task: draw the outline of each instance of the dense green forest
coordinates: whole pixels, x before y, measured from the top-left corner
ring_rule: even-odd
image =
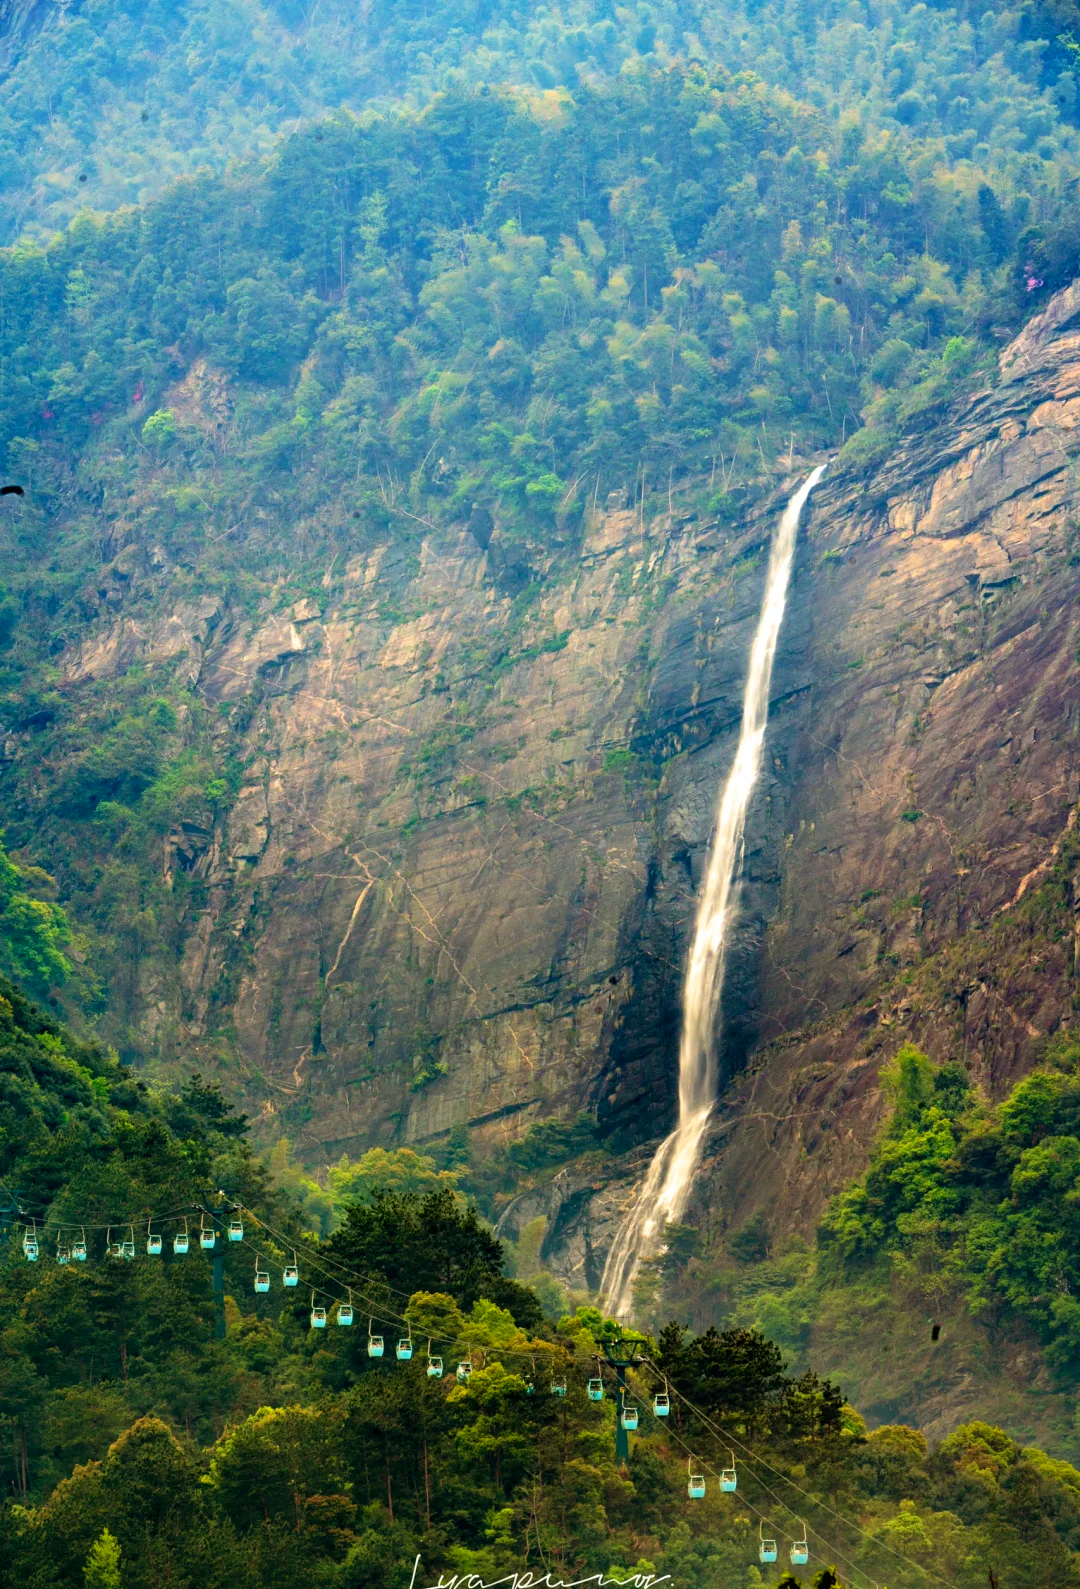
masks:
[[[219,1089],[194,1076],[180,1093],[150,1089],[98,1045],[78,1039],[5,980],[0,998],[1,1243],[0,1466],[9,1503],[0,1513],[0,1575],[26,1587],[310,1585],[405,1588],[420,1554],[425,1584],[441,1573],[494,1580],[515,1569],[562,1576],[667,1574],[687,1589],[761,1582],[983,1586],[989,1570],[1003,1589],[1080,1583],[1080,1472],[982,1422],[965,1425],[933,1448],[910,1427],[868,1429],[827,1380],[786,1374],[780,1348],[755,1329],[708,1330],[695,1338],[674,1322],[653,1338],[628,1336],[590,1307],[547,1318],[532,1291],[502,1274],[504,1251],[467,1202],[445,1186],[424,1192],[379,1190],[349,1201],[330,1240],[314,1239],[289,1194],[273,1191]],[[937,1116],[956,1117],[948,1083],[911,1056],[901,1064],[894,1153]],[[616,1406],[638,1408],[627,1457],[616,1452]],[[831,1228],[849,1228],[855,1192],[836,1205]],[[611,1359],[634,1359],[622,1403]],[[808,1563],[783,1578],[794,1544],[806,1538]],[[759,1563],[762,1538],[776,1541],[777,1566]],[[736,1491],[721,1488],[733,1465]]]
[[[1001,10],[971,21],[925,6],[866,14],[858,7],[710,12],[692,46],[670,16],[623,12],[589,23],[623,40],[596,73],[558,42],[582,20],[534,17],[555,64],[514,75],[510,62],[540,59],[525,42],[458,76],[416,66],[425,91],[309,118],[265,152],[183,176],[140,207],[81,211],[60,232],[24,236],[0,255],[0,432],[8,474],[28,495],[3,502],[7,592],[0,608],[6,842],[23,864],[46,867],[101,976],[98,991],[70,982],[125,1058],[184,1064],[171,1026],[139,1030],[136,962],[173,977],[182,918],[199,907],[198,887],[182,875],[163,883],[165,834],[179,822],[210,833],[225,821],[250,761],[251,700],[210,712],[190,690],[179,661],[76,691],[59,687],[72,646],[89,627],[143,622],[160,602],[214,600],[240,614],[329,599],[351,555],[387,541],[412,560],[429,525],[469,524],[515,610],[497,643],[443,678],[451,727],[409,770],[419,792],[470,736],[500,665],[565,640],[529,625],[536,592],[573,559],[587,511],[613,493],[642,512],[737,522],[799,457],[841,447],[852,469],[888,452],[904,429],[934,424],[953,396],[992,377],[996,343],[1070,276],[1077,258],[1075,94],[1058,32],[1031,37],[1042,13]],[[4,116],[53,81],[35,53],[69,47],[99,62],[95,93],[111,83],[92,5],[41,34],[13,70]],[[464,41],[432,14],[365,14],[398,69],[416,64],[395,28],[432,29],[458,50]],[[135,149],[82,89],[81,66],[56,64],[95,136]],[[166,26],[141,3],[111,17],[110,47],[134,60],[124,30]],[[157,83],[188,110],[211,105],[210,90],[166,73]],[[208,1050],[222,1066],[234,1060],[224,985]],[[241,27],[205,59],[224,74],[248,48]],[[176,50],[202,13],[169,11]],[[476,23],[512,34],[520,21],[499,14]],[[387,605],[387,625],[411,616]]]
[[[384,1148],[312,1176],[282,1140],[262,1155],[229,1100],[240,1088],[227,977],[213,990],[198,1064],[177,1029],[143,1024],[136,967],[170,978],[204,885],[167,861],[170,833],[221,831],[252,761],[253,698],[210,707],[175,660],[71,688],[63,666],[84,636],[208,597],[242,616],[325,603],[354,555],[388,543],[408,563],[431,527],[468,526],[511,613],[489,649],[441,676],[450,726],[407,770],[417,795],[466,741],[499,669],[567,641],[531,623],[537,591],[570,564],[597,501],[734,526],[804,459],[836,451],[858,472],[995,374],[995,350],[1078,269],[1080,19],[1064,0],[992,7],[841,3],[607,6],[218,4],[91,0],[25,19],[8,39],[0,123],[0,441],[7,478],[25,491],[0,503],[5,585],[0,594],[0,1228],[0,1580],[33,1587],[312,1585],[397,1589],[445,1573],[669,1574],[682,1589],[775,1583],[1018,1588],[1080,1584],[1080,1471],[986,1423],[966,1423],[937,1444],[894,1422],[870,1432],[841,1390],[808,1367],[815,1339],[881,1332],[897,1312],[980,1319],[1034,1341],[1066,1401],[1080,1369],[1077,1051],[1064,1041],[998,1106],[976,1094],[963,1070],[903,1049],[890,1072],[895,1108],[866,1175],[831,1204],[813,1250],[754,1221],[710,1253],[685,1229],[645,1280],[626,1396],[641,1410],[626,1461],[616,1449],[618,1328],[542,1271],[537,1225],[511,1249],[487,1225],[517,1187],[610,1152],[591,1118],[547,1123],[481,1159],[460,1130],[432,1156]],[[805,1527],[809,1562],[788,1555]],[[1073,1427],[1055,1449],[1080,1457]]]
[[[35,6],[13,16],[0,60],[6,88],[0,120],[0,191],[9,236],[29,227],[43,236],[67,222],[84,203],[103,210],[143,201],[184,171],[271,152],[275,137],[342,105],[355,112],[403,98],[420,105],[445,89],[511,83],[546,93],[609,80],[629,65],[663,68],[680,59],[749,70],[836,113],[853,106],[906,128],[919,123],[930,132],[1004,148],[1050,131],[1050,124],[998,126],[1003,104],[1020,100],[1021,118],[1038,117],[1044,102],[1073,123],[1076,8],[1066,0],[944,7],[813,3],[722,5],[650,3],[622,6],[589,0],[534,7],[480,0],[354,6],[342,0],[307,9],[288,0],[122,0],[88,0],[45,19]]]

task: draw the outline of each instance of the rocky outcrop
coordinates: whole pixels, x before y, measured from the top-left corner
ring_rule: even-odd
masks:
[[[215,717],[223,748],[245,760],[244,784],[215,830],[171,833],[164,866],[198,877],[200,907],[185,918],[183,959],[171,979],[147,972],[142,1021],[146,1051],[218,1054],[227,1039],[263,1132],[290,1134],[313,1163],[374,1143],[435,1144],[461,1123],[492,1145],[547,1116],[590,1110],[619,1152],[606,1175],[557,1183],[528,1206],[548,1216],[547,1258],[577,1280],[596,1280],[609,1236],[649,1146],[672,1120],[682,967],[718,789],[732,754],[770,531],[789,479],[763,511],[734,529],[673,509],[651,519],[619,496],[588,511],[578,551],[556,547],[544,567],[527,566],[484,515],[406,543],[367,545],[326,570],[321,590],[256,613],[164,593],[154,614],[125,612],[121,567],[102,583],[97,625],[63,661],[70,689],[152,659],[170,659]],[[909,1029],[941,1053],[961,1053],[992,1092],[1020,1073],[1071,1006],[1071,943],[1035,972],[983,962],[961,1000],[931,1016],[895,992],[896,979],[992,924],[1042,874],[1080,796],[1077,669],[1080,357],[1070,288],[1003,354],[1001,378],[865,479],[835,466],[810,501],[775,672],[766,769],[750,818],[741,915],[725,993],[723,1096],[699,1200],[737,1223],[756,1207],[808,1231],[830,1190],[859,1167],[880,1115],[876,1068]],[[197,399],[212,418],[227,401],[207,372]]]

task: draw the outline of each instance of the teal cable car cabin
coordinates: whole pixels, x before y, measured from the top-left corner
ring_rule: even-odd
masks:
[[[803,1521],[801,1537],[791,1542],[789,1555],[791,1563],[796,1566],[806,1566],[809,1559],[809,1549],[806,1534],[805,1524]]]

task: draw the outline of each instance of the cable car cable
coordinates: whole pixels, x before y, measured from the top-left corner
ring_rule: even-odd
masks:
[[[535,1357],[538,1350],[550,1349],[553,1356],[569,1356],[565,1348],[561,1348],[552,1343],[543,1343],[540,1347],[534,1342],[527,1348],[515,1348],[503,1346],[487,1345],[480,1347],[489,1357],[500,1359],[505,1357],[521,1359]],[[372,1311],[371,1316],[385,1322],[399,1323],[411,1331],[411,1321],[402,1316],[396,1315],[363,1293],[356,1285],[350,1288]],[[454,1347],[458,1345],[461,1337],[431,1335],[430,1339],[442,1345]],[[335,1302],[341,1302],[338,1294],[316,1285],[313,1290]],[[322,1272],[318,1263],[311,1260],[307,1254],[307,1263],[318,1272]],[[253,1245],[244,1237],[242,1244],[258,1255]],[[335,1275],[325,1276],[335,1284],[342,1285]],[[263,1228],[277,1240],[276,1233],[263,1224]],[[251,1215],[252,1219],[261,1224],[256,1215]]]
[[[796,1483],[755,1453],[735,1436],[717,1426],[676,1387],[676,1393],[691,1411],[719,1438],[730,1439],[732,1445],[742,1450],[746,1456],[798,1492],[804,1499],[826,1511],[839,1522],[855,1530],[865,1539],[885,1549],[902,1561],[952,1589],[949,1581],[942,1578],[868,1532],[852,1519],[844,1516]],[[794,1516],[799,1514],[770,1490],[759,1477],[758,1482]],[[651,1361],[646,1360],[655,1373],[660,1372]]]
[[[85,1224],[77,1219],[42,1222],[20,1207],[16,1212],[14,1228],[18,1229],[25,1220],[44,1236],[50,1230],[58,1232],[79,1229],[85,1231],[106,1230],[132,1223],[126,1216],[101,1224]],[[333,1283],[355,1291],[372,1311],[372,1315],[404,1326],[407,1333],[411,1329],[408,1318],[389,1309],[384,1302],[366,1295],[355,1285],[350,1288],[325,1268],[323,1263],[306,1252],[305,1261]],[[217,1211],[208,1209],[203,1204],[193,1203],[164,1214],[156,1214],[143,1208],[137,1218],[160,1224],[178,1222],[189,1214],[203,1216],[202,1227],[206,1238],[213,1233],[205,1228],[205,1216],[209,1213],[211,1218],[221,1218]],[[294,1251],[291,1240],[268,1225],[249,1208],[223,1195],[229,1207],[242,1210],[288,1252]],[[521,1348],[486,1346],[482,1349],[490,1356],[522,1358],[534,1355],[537,1349],[534,1344],[531,1352]],[[230,1236],[230,1245],[246,1246],[259,1258],[262,1254],[244,1237]],[[342,1301],[336,1294],[317,1287],[319,1294],[338,1304]],[[431,1337],[443,1343],[455,1346],[456,1337]],[[337,1263],[333,1265],[355,1281],[355,1273]],[[202,1250],[211,1251],[208,1240],[199,1242]],[[407,1295],[396,1288],[389,1288],[401,1297]]]
[[[94,1230],[101,1231],[141,1222],[148,1218],[164,1223],[175,1222],[185,1216],[200,1212],[201,1206],[193,1203],[159,1214],[146,1206],[96,1222],[84,1220],[76,1215],[59,1219],[21,1206],[11,1211],[11,1217],[15,1223],[24,1220],[34,1221],[42,1229],[60,1230],[79,1227],[89,1231]]]
[[[839,1562],[855,1577],[862,1575],[877,1589],[882,1588],[865,1568],[857,1567],[853,1561],[816,1529],[810,1530],[825,1547],[828,1555],[818,1552],[814,1553],[818,1560]],[[697,1456],[673,1428],[666,1428],[653,1412],[653,1419],[660,1431],[671,1436],[692,1459],[696,1460],[715,1478],[722,1479],[708,1461]],[[763,1490],[773,1498],[784,1511],[801,1523],[803,1519],[767,1486],[753,1469],[744,1463],[744,1469]],[[744,1492],[740,1492],[740,1500],[779,1537],[788,1537],[786,1531],[778,1528],[773,1520],[750,1501]],[[650,1360],[645,1359],[645,1363],[654,1373],[658,1372]]]
[[[355,1285],[358,1279],[357,1273],[339,1260],[320,1254],[319,1262],[327,1278],[334,1279],[338,1278],[330,1271],[337,1269]],[[269,1234],[292,1249],[293,1241],[291,1237],[287,1239],[269,1225],[245,1205],[233,1202],[230,1206],[244,1209],[251,1219]],[[414,1292],[407,1293],[385,1281],[379,1281],[380,1286],[393,1295],[402,1298],[407,1304]],[[368,1276],[360,1282],[369,1285],[372,1281],[372,1277]],[[223,1193],[227,1200],[229,1195]]]
[[[374,1299],[360,1290],[360,1286],[371,1283],[342,1265],[335,1264],[350,1280],[352,1288],[374,1315],[385,1321],[398,1323],[408,1326],[410,1322],[405,1315],[396,1313],[382,1301]],[[308,1265],[333,1283],[344,1286],[345,1282],[329,1271],[321,1257],[316,1259],[307,1251],[304,1258]],[[485,1352],[525,1359],[534,1353],[524,1348],[493,1347],[484,1347]],[[251,1219],[277,1241],[292,1250],[293,1245],[251,1211],[246,1209]],[[445,1344],[455,1344],[456,1338],[431,1336]]]
[[[321,1256],[320,1261],[327,1278],[333,1279],[337,1278],[330,1271],[337,1268],[355,1284],[358,1277],[356,1273],[338,1260]],[[247,1207],[246,1211],[254,1222],[277,1240],[284,1242],[284,1238],[251,1210]],[[404,1299],[407,1303],[413,1293],[406,1293],[399,1288],[392,1286],[385,1282],[380,1282],[388,1292]],[[369,1285],[372,1277],[368,1277],[361,1282]],[[288,1244],[291,1250],[292,1243],[290,1238]]]
[[[817,1551],[813,1554],[824,1563],[838,1562],[846,1568],[854,1580],[860,1575],[877,1589],[883,1588],[865,1568],[859,1567],[845,1554],[838,1549],[816,1529],[809,1530],[826,1548],[825,1552]],[[772,1532],[779,1537],[787,1537],[785,1530],[779,1528],[769,1516],[742,1494],[739,1501],[767,1524]],[[672,1430],[671,1435],[689,1456],[700,1463],[703,1468],[714,1477],[718,1478],[716,1471],[709,1462],[699,1456]],[[785,1503],[773,1495],[785,1512],[795,1515]],[[748,1468],[752,1477],[760,1484],[762,1480]]]
[[[951,1589],[951,1583],[870,1533],[852,1519],[846,1517],[806,1490],[755,1453],[729,1431],[721,1429],[713,1422],[674,1385],[675,1395],[718,1437],[731,1442],[732,1446],[742,1450],[749,1458],[787,1484],[814,1505],[827,1512],[838,1521],[855,1530],[865,1539],[885,1550],[907,1565]],[[650,1359],[644,1359],[651,1370],[661,1378],[661,1372]],[[795,1516],[794,1510],[782,1501],[781,1504]]]
[[[677,1396],[702,1423],[720,1438],[727,1439],[755,1462],[816,1506],[827,1512],[839,1522],[852,1528],[864,1538],[886,1550],[904,1563],[925,1573],[940,1583],[947,1585],[947,1581],[869,1533],[858,1524],[840,1514],[765,1461],[730,1432],[720,1429],[676,1386],[672,1387],[666,1376],[648,1359],[644,1359],[647,1365],[664,1383],[669,1394],[673,1387]],[[37,1227],[39,1223],[42,1237],[50,1230],[62,1233],[65,1229],[105,1230],[131,1223],[130,1216],[119,1217],[109,1222],[87,1223],[77,1218],[50,1220],[44,1218],[39,1222],[33,1214],[20,1206],[17,1210],[15,1223],[18,1227],[20,1215]],[[188,1204],[161,1214],[155,1214],[143,1208],[139,1212],[140,1219],[145,1217],[159,1224],[176,1222],[186,1214],[197,1212],[204,1216],[207,1211],[201,1204]],[[248,1207],[222,1193],[222,1197],[230,1207],[243,1210],[261,1228],[288,1251],[293,1251],[291,1240],[271,1227]],[[356,1274],[337,1260],[314,1259],[309,1252],[304,1254],[306,1262],[333,1283],[343,1284],[328,1268],[327,1264],[356,1280]],[[410,1322],[404,1315],[395,1313],[383,1303],[365,1295],[354,1286],[363,1302],[374,1310],[373,1315],[408,1327]],[[486,1346],[482,1350],[495,1357],[525,1358],[535,1354],[535,1346],[531,1351],[521,1348]],[[801,1521],[798,1513],[755,1474],[756,1481],[787,1512]],[[456,1338],[435,1336],[431,1339],[452,1345],[456,1344]],[[341,1301],[335,1294],[315,1288],[334,1302]],[[242,1236],[238,1244],[256,1250]],[[386,1287],[398,1296],[406,1295],[395,1287]],[[819,1538],[824,1539],[815,1529],[810,1530]],[[237,1237],[231,1237],[231,1244],[237,1244]],[[670,1431],[679,1444],[684,1443]],[[703,1463],[709,1472],[713,1471],[707,1464]],[[216,1217],[215,1211],[210,1210],[211,1216]],[[650,1407],[650,1415],[656,1418]],[[366,1279],[361,1283],[368,1284]]]
[[[816,1558],[826,1563],[833,1561],[841,1563],[850,1573],[853,1579],[861,1575],[877,1589],[881,1589],[881,1585],[864,1568],[858,1567],[844,1554],[833,1546],[831,1542],[815,1530],[811,1530],[827,1549],[828,1555],[815,1551]],[[739,1504],[743,1504],[763,1522],[779,1537],[787,1537],[785,1530],[778,1528],[773,1520],[742,1493]],[[715,1478],[719,1477],[708,1461],[699,1457],[673,1429],[664,1429],[663,1433],[670,1435],[689,1457],[699,1462],[703,1468]],[[784,1511],[796,1515],[782,1500],[778,1502]],[[748,1470],[757,1482],[761,1482],[757,1475]]]
[[[852,1527],[867,1540],[888,1550],[892,1554],[909,1565],[918,1568],[918,1564],[878,1539],[813,1496],[752,1452],[728,1431],[720,1430],[675,1386],[675,1394],[712,1432],[723,1438],[729,1438],[734,1446],[739,1447],[754,1461],[765,1467],[783,1482],[788,1483],[815,1506],[820,1506],[840,1522]],[[75,1217],[62,1220],[49,1220],[43,1217],[41,1224],[42,1235],[51,1230],[61,1233],[65,1230],[78,1228],[84,1231],[109,1230],[114,1226],[131,1225],[129,1215],[98,1224],[93,1222],[87,1223]],[[212,1218],[219,1218],[217,1211],[206,1209],[202,1204],[188,1204],[161,1214],[155,1214],[144,1207],[138,1211],[138,1217],[160,1224],[177,1222],[187,1214],[198,1213],[204,1217],[208,1211]],[[222,1192],[223,1199],[233,1208],[242,1209],[261,1228],[288,1251],[293,1251],[291,1239],[276,1231],[246,1206],[229,1198]],[[326,1267],[327,1261],[334,1268],[356,1280],[355,1272],[335,1260],[317,1260],[309,1253],[305,1253],[305,1261],[318,1272],[335,1284],[344,1284]],[[530,1348],[514,1348],[502,1346],[485,1346],[481,1348],[489,1355],[497,1359],[534,1357],[537,1349],[535,1342]],[[403,1315],[394,1313],[381,1300],[377,1302],[358,1291],[362,1301],[373,1309],[372,1317],[386,1318],[391,1321],[410,1327],[410,1321]],[[766,1493],[770,1495],[784,1511],[801,1521],[797,1513],[750,1469],[751,1475]],[[810,1529],[824,1543],[834,1556],[853,1572],[862,1572],[863,1576],[870,1577],[863,1569],[857,1569],[815,1529]],[[656,1423],[687,1452],[688,1456],[695,1455],[674,1431],[661,1425],[653,1410],[650,1406],[648,1412]],[[16,1211],[16,1227],[20,1222],[18,1216],[30,1222],[37,1229],[38,1221],[34,1215],[20,1206]],[[245,1237],[238,1238],[230,1234],[230,1243],[245,1246],[255,1253],[257,1260],[261,1255]],[[649,1359],[644,1359],[647,1366],[664,1382],[666,1390],[670,1393],[670,1383]],[[744,1496],[745,1504],[773,1528],[773,1522]],[[340,1303],[340,1297],[317,1286],[315,1290],[333,1302]],[[432,1339],[456,1346],[456,1338],[432,1336]],[[699,1458],[703,1467],[715,1477],[719,1477],[710,1464]],[[407,1295],[394,1286],[385,1288],[399,1296]],[[931,1572],[927,1574],[943,1584],[948,1582]],[[202,1242],[202,1246],[209,1251],[208,1243]],[[922,1572],[927,1572],[927,1568],[919,1568]],[[554,1352],[559,1352],[560,1348],[554,1348]],[[361,1283],[368,1284],[366,1279]]]
[[[861,1576],[877,1589],[882,1588],[866,1569],[858,1566],[817,1529],[810,1530],[825,1548],[825,1552],[814,1551],[815,1558],[824,1562],[840,1562],[854,1578]],[[722,1477],[707,1460],[698,1456],[676,1432],[662,1421],[648,1406],[648,1397],[643,1401],[660,1433],[671,1437],[684,1450],[691,1461],[695,1461],[722,1484]],[[745,1471],[782,1509],[803,1526],[805,1539],[805,1524],[800,1516],[768,1486],[752,1468],[744,1464]],[[739,1504],[744,1504],[778,1537],[789,1538],[787,1530],[780,1527],[741,1491]],[[645,1359],[647,1366],[657,1372],[650,1360]],[[790,1537],[794,1546],[794,1531]]]
[[[765,1468],[782,1482],[788,1482],[811,1504],[820,1507],[842,1524],[855,1530],[871,1543],[882,1546],[909,1565],[925,1573],[929,1569],[919,1568],[918,1564],[870,1534],[852,1519],[846,1517],[795,1484],[761,1458],[729,1431],[721,1430],[675,1386],[676,1394],[713,1434],[726,1440],[730,1439],[732,1445],[742,1450],[745,1454],[744,1465],[764,1491],[771,1496],[782,1508],[799,1521],[804,1521],[788,1503],[776,1494],[755,1471],[746,1464],[745,1457]],[[830,1544],[817,1529],[811,1528],[810,1532],[825,1543]],[[650,1360],[645,1360],[655,1374],[660,1372]],[[936,1577],[938,1582],[948,1585],[947,1581],[930,1572],[929,1576]],[[837,1558],[846,1561],[837,1551]]]

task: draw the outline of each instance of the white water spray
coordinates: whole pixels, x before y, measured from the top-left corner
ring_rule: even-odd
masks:
[[[740,735],[734,761],[720,798],[712,847],[700,900],[683,992],[683,1020],[679,1059],[679,1110],[677,1128],[661,1143],[609,1253],[601,1283],[602,1305],[610,1315],[627,1318],[632,1308],[633,1288],[643,1256],[655,1249],[667,1223],[679,1220],[686,1207],[716,1093],[717,1075],[716,1013],[722,988],[737,882],[741,872],[747,807],[760,772],[774,657],[784,612],[799,520],[804,504],[823,473],[824,464],[814,470],[788,503],[773,539],[761,611],[750,654]]]

